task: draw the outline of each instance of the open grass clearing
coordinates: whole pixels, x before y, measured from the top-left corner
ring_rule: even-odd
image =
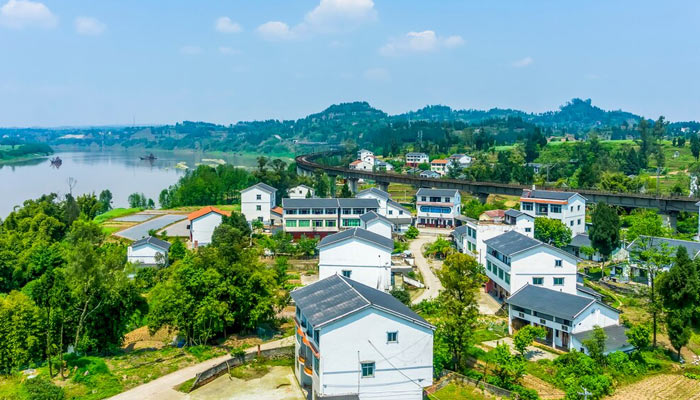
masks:
[[[471,385],[464,385],[454,382],[447,385],[433,394],[428,396],[429,399],[434,400],[475,400],[498,399],[502,399],[502,397],[496,396]]]
[[[107,221],[112,219],[129,215],[137,213],[144,210],[141,208],[116,208],[96,216],[94,219],[95,223],[101,224]]]

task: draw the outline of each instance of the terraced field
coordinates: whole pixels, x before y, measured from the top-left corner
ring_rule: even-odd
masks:
[[[687,378],[681,375],[656,375],[635,383],[616,390],[614,395],[607,398],[609,400],[626,400],[630,399],[641,400],[674,400],[678,399],[695,400],[700,400],[700,381]]]

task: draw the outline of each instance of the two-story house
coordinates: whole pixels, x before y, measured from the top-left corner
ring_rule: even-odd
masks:
[[[247,188],[241,191],[241,212],[249,223],[255,220],[259,221],[266,225],[271,225],[271,217],[270,210],[275,207],[276,199],[276,188],[261,182]]]
[[[510,231],[516,231],[531,238],[534,237],[534,218],[517,210],[510,209],[503,212],[503,218],[498,220],[481,220],[467,219],[465,223],[458,227],[453,231],[452,236],[458,250],[463,253],[473,255],[481,265],[486,265],[486,246],[485,241]]]
[[[509,320],[509,333],[513,334],[525,325],[543,326],[547,332],[546,337],[538,340],[544,344],[565,351],[576,350],[587,353],[588,352],[583,343],[593,336],[594,326],[602,327],[607,337],[604,350],[605,354],[617,351],[627,352],[633,350],[626,337],[626,328],[620,324],[619,317],[620,311],[602,302],[600,294],[589,289],[579,291],[575,294],[560,291],[528,283],[516,291],[507,299]]]
[[[357,159],[366,162],[370,164],[374,164],[375,158],[375,154],[371,151],[366,149],[362,149],[357,152]]]
[[[361,224],[361,228],[380,235],[392,239],[392,234],[395,230],[394,225],[391,220],[377,213],[372,211],[364,214],[360,216]]]
[[[138,264],[145,266],[157,266],[160,259],[162,263],[167,264],[167,258],[169,249],[171,245],[170,243],[152,236],[149,236],[133,242],[127,249],[127,261],[131,263]]]
[[[436,179],[441,177],[442,176],[440,173],[430,170],[426,171],[423,171],[419,173],[419,176],[423,178],[431,178]]]
[[[446,159],[436,159],[432,161],[431,161],[430,165],[431,167],[431,171],[435,172],[442,176],[446,174],[447,174],[449,168],[450,160]]]
[[[369,171],[373,171],[374,169],[374,162],[368,162],[361,160],[358,159],[353,161],[349,164],[349,168],[351,169]]]
[[[319,256],[319,279],[338,274],[379,290],[386,291],[391,290],[391,254],[393,250],[393,240],[382,235],[360,228],[353,228],[324,237],[318,244]]]
[[[297,238],[301,236],[322,237],[349,228],[361,226],[360,216],[371,211],[377,212],[380,208],[377,199],[365,198],[340,198],[322,199],[316,198],[290,199],[284,198],[282,202],[283,214],[283,230]]]
[[[525,189],[520,199],[520,210],[525,213],[534,217],[543,217],[559,220],[571,230],[573,235],[585,232],[586,220],[586,198],[575,192],[566,192],[542,190],[529,190]]]
[[[356,194],[355,198],[376,199],[379,203],[379,208],[377,212],[391,221],[393,225],[394,232],[398,234],[404,234],[413,223],[413,220],[411,212],[400,204],[392,199],[389,193],[386,192],[377,188],[372,187]]]
[[[684,247],[690,259],[694,260],[700,256],[700,242],[687,240],[648,236],[642,235],[637,238],[625,247],[625,254],[628,262],[619,271],[616,267],[612,274],[621,276],[623,280],[632,280],[650,285],[652,277],[644,263],[639,260],[639,253],[649,250],[655,250],[663,252],[670,252],[672,256],[675,256],[678,247]],[[672,266],[672,262],[667,265],[661,267],[665,272]]]
[[[434,189],[420,188],[416,194],[417,223],[424,226],[443,227],[454,227],[456,219],[461,213],[461,197],[459,191],[454,189]]]
[[[231,216],[230,212],[221,210],[212,206],[207,206],[188,215],[188,227],[190,234],[190,240],[194,248],[200,246],[210,244],[213,233],[216,227],[220,225],[224,216]]]
[[[472,157],[465,154],[453,154],[449,157],[450,163],[450,168],[456,168],[460,169],[465,168],[470,166],[472,162]]]
[[[298,382],[309,390],[312,399],[355,399],[359,400],[384,399],[419,400],[423,399],[423,388],[431,385],[433,376],[433,333],[436,328],[391,295],[339,275],[332,275],[307,286],[296,289],[290,293],[295,305],[295,358],[294,369]]]
[[[287,192],[289,198],[295,199],[311,197],[314,197],[314,189],[304,184],[301,184],[296,186],[289,188]]]
[[[500,299],[504,299],[525,285],[529,284],[567,293],[577,294],[577,258],[563,250],[549,245],[513,230],[505,233],[484,241],[486,248],[486,274],[489,279],[485,287],[486,292],[492,293]]]
[[[425,163],[428,164],[429,162],[429,157],[426,153],[418,152],[410,152],[405,155],[405,160],[406,164],[412,167],[416,167],[421,164]]]

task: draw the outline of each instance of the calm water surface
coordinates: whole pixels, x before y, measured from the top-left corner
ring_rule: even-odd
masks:
[[[139,156],[145,156],[143,152],[92,151],[94,152],[58,152],[53,156],[59,156],[63,162],[60,168],[52,167],[49,158],[33,160],[21,163],[8,165],[0,165],[0,219],[8,215],[16,205],[20,205],[27,199],[33,199],[45,194],[54,192],[62,196],[69,191],[68,181],[72,176],[77,182],[73,189],[74,195],[93,192],[97,194],[107,188],[113,193],[113,207],[128,207],[128,195],[135,192],[142,193],[157,202],[160,191],[175,183],[186,171],[176,168],[177,163],[185,162],[189,168],[193,168],[204,159],[223,157],[220,155],[214,156],[198,153],[153,152],[158,158],[152,162],[140,160]],[[225,161],[238,165],[252,164],[253,160],[245,159],[232,155],[224,157]]]

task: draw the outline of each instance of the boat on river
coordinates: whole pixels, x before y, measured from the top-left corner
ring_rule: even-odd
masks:
[[[142,160],[153,161],[157,159],[157,157],[152,153],[148,154],[150,155],[145,156],[141,156],[140,159]]]

